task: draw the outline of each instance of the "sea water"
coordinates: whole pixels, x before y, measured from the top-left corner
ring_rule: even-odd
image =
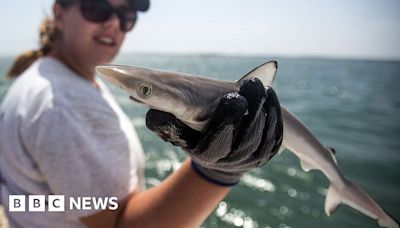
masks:
[[[113,63],[182,72],[226,80],[236,80],[253,68],[272,59],[278,60],[279,65],[277,78],[273,85],[282,105],[299,117],[324,145],[335,148],[339,167],[345,176],[359,184],[387,211],[399,220],[400,216],[400,94],[400,62],[294,58],[246,57],[207,55],[174,56],[162,55],[129,55],[125,54],[118,57]],[[243,227],[247,228],[286,227],[333,227],[378,227],[375,221],[346,206],[342,206],[329,218],[324,213],[324,201],[329,182],[320,171],[305,172],[300,168],[298,159],[290,151],[286,151],[274,157],[263,167],[252,171],[244,175],[240,183],[232,189],[228,195],[205,222],[202,227]],[[129,100],[127,94],[110,84],[111,90],[137,130],[146,154],[146,187],[154,187],[180,166],[181,162],[186,156],[180,149],[164,142],[146,128],[144,119],[147,109]],[[0,75],[3,75],[13,59],[5,57],[0,59]],[[0,101],[11,82],[1,78],[0,83]],[[186,214],[176,216],[191,216],[190,209]]]

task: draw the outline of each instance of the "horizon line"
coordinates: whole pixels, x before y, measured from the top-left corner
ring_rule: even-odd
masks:
[[[248,53],[233,53],[211,52],[155,52],[151,51],[145,52],[137,51],[139,52],[131,51],[133,52],[127,51],[129,52],[122,52],[116,56],[132,55],[151,56],[149,55],[158,56],[193,56],[216,57],[242,57],[255,58],[262,57],[294,59],[314,59],[337,60],[365,61],[373,61],[396,62],[400,62],[400,57],[380,57],[368,56],[362,57],[358,56],[322,55],[315,55],[311,54],[297,55],[284,54],[272,53],[269,54],[257,53],[252,54]]]
[[[275,53],[266,54],[260,53],[256,53],[252,54],[248,53],[234,53],[212,52],[167,52],[145,51],[123,51],[116,55],[114,59],[125,56],[129,55],[146,56],[160,56],[164,57],[171,56],[175,57],[184,56],[189,56],[212,57],[224,57],[233,58],[237,57],[242,58],[258,58],[267,57],[271,58],[294,59],[311,59],[334,60],[362,61],[394,62],[400,62],[400,57],[381,57],[367,56],[363,57],[357,56],[323,55],[306,54],[302,55],[279,54]],[[4,53],[0,54],[0,58],[14,58],[21,53],[16,54],[14,53]]]

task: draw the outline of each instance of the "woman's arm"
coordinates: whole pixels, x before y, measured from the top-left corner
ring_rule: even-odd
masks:
[[[182,167],[159,185],[153,188],[139,194],[129,200],[127,206],[120,219],[119,227],[198,227],[207,217],[211,213],[218,202],[223,199],[228,192],[229,188],[212,184],[206,181],[193,171],[190,164],[190,158],[183,163]]]
[[[190,162],[188,158],[183,164],[181,168],[172,174],[165,180],[155,187],[139,193],[131,195],[120,203],[120,209],[114,212],[108,211],[100,212],[81,220],[87,227],[139,227],[144,228],[163,227],[184,228],[200,226],[202,223],[213,210],[219,201],[223,199],[229,191],[229,188],[216,185],[208,182],[198,175],[192,168]]]

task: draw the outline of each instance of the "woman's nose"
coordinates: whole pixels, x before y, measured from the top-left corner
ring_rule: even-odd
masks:
[[[114,13],[107,21],[103,23],[103,26],[107,28],[115,28],[120,29],[120,23],[121,23],[117,15]]]

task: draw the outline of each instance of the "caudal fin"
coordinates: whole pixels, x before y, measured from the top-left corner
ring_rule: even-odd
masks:
[[[378,224],[382,227],[394,228],[398,228],[399,224],[384,211],[367,193],[354,183],[347,181],[343,187],[339,188],[332,184],[331,185],[328,190],[325,203],[325,213],[329,216],[334,213],[340,204],[345,204],[374,219],[378,219]]]

